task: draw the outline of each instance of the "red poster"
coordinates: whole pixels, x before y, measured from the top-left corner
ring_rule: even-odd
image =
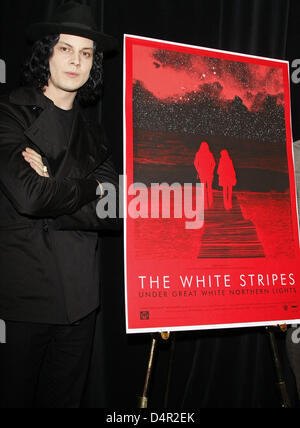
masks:
[[[292,146],[288,62],[227,52],[127,35],[125,39],[124,78],[124,129],[126,182],[124,186],[126,311],[128,333],[204,329],[267,325],[282,323],[298,323],[300,318],[300,269],[298,221]]]

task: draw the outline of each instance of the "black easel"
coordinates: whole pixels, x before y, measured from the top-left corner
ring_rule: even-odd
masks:
[[[138,400],[138,408],[147,408],[148,406],[148,397],[150,382],[153,370],[154,362],[155,355],[157,347],[157,344],[160,339],[164,340],[168,340],[170,337],[170,332],[162,332],[159,334],[155,334],[152,336],[152,340],[147,369],[144,387],[142,395]],[[168,379],[171,379],[170,371],[169,369],[169,374]],[[169,389],[169,385],[167,388]]]
[[[274,331],[274,327],[267,327],[267,333],[268,331],[271,346],[274,363],[277,377],[277,383],[280,391],[282,403],[282,408],[290,408],[292,407],[288,392],[281,364],[278,346]]]
[[[174,333],[170,339],[171,341],[170,353],[169,351],[168,373],[167,380],[165,391],[164,402],[164,408],[166,409],[168,408],[170,389],[172,376],[173,370],[175,352],[176,340],[176,336]]]
[[[277,341],[275,336],[274,329],[276,327],[266,327],[266,330],[269,336],[273,359],[277,377],[277,383],[281,396],[282,408],[292,408],[292,407],[285,380],[280,359]],[[155,356],[157,349],[158,340],[167,340],[171,337],[169,332],[163,333],[153,335],[148,364],[143,392],[143,393],[138,402],[138,408],[148,408],[148,396],[150,383],[153,369]],[[170,351],[167,383],[165,393],[164,404],[164,408],[168,408],[168,403],[171,380],[175,349],[175,338],[173,338]]]

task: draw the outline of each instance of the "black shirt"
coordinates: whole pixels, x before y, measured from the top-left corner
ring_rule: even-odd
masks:
[[[74,107],[70,110],[64,110],[54,105],[54,113],[57,119],[57,129],[56,131],[60,137],[52,142],[50,149],[49,157],[49,161],[51,166],[51,170],[55,175],[59,168],[62,163],[68,147],[71,135],[73,123],[74,115]]]

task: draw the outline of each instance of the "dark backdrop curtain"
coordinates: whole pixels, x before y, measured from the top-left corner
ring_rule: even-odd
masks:
[[[122,169],[122,38],[125,33],[208,47],[293,61],[297,56],[300,5],[297,0],[145,0],[88,0],[80,2],[91,5],[99,25],[104,31],[117,37],[120,43],[120,53],[106,59],[105,72],[104,99],[97,109],[98,117],[103,123],[112,146],[116,166],[121,174]],[[149,400],[149,407],[162,407],[166,404],[165,395],[168,374],[170,350],[174,349],[172,370],[167,405],[171,407],[281,407],[281,402],[276,383],[275,371],[267,333],[264,328],[178,333],[171,335],[171,340],[160,344],[155,366]],[[109,407],[122,408],[135,407],[143,386],[151,338],[147,335],[125,335],[125,322],[123,272],[123,240],[121,235],[102,237],[102,307],[99,313],[90,374],[82,407]],[[48,17],[54,7],[65,2],[57,0],[1,0],[0,25],[0,59],[5,60],[7,68],[7,82],[0,85],[0,94],[8,91],[18,84],[20,66],[27,51],[23,32],[29,23]],[[284,333],[278,333],[277,337],[293,406],[297,405],[294,380],[289,368],[284,347]],[[292,82],[294,140],[299,138],[298,123],[298,86]]]

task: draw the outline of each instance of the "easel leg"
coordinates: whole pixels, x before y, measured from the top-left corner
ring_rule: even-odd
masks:
[[[170,391],[171,382],[173,370],[174,357],[175,353],[175,336],[173,335],[170,352],[169,357],[169,362],[168,375],[165,393],[164,402],[164,407],[165,409],[168,408],[169,397]]]
[[[148,406],[148,394],[151,376],[153,371],[154,359],[157,346],[157,341],[158,343],[159,338],[163,340],[168,340],[170,336],[170,332],[162,332],[161,331],[160,336],[156,335],[157,336],[153,335],[151,347],[146,375],[145,383],[143,392],[142,397],[139,397],[138,402],[138,408],[147,408]]]
[[[292,408],[286,385],[281,365],[278,347],[276,339],[274,332],[271,327],[267,329],[269,336],[272,350],[274,362],[276,371],[278,384],[280,391],[282,399],[282,408]]]
[[[145,383],[143,392],[142,397],[139,397],[138,407],[141,408],[147,408],[148,406],[148,393],[151,375],[152,373],[154,358],[157,343],[157,339],[153,336],[151,347],[149,358],[148,367],[147,369]]]

